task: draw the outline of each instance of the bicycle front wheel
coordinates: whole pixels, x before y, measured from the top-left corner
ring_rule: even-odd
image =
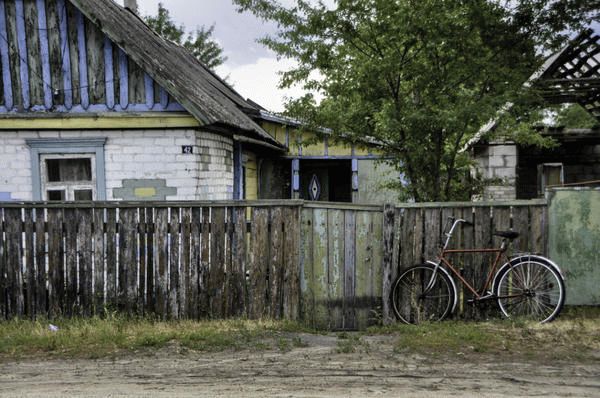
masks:
[[[522,261],[507,268],[502,274],[497,276],[498,280],[496,293],[499,306],[504,316],[511,318],[521,318],[542,323],[551,321],[558,315],[564,304],[565,296],[565,288],[562,278],[554,268],[549,265],[536,261]]]
[[[434,274],[434,267],[427,264],[422,264],[407,269],[401,273],[392,286],[391,301],[392,307],[395,314],[398,319],[405,323],[416,324],[427,321],[441,321],[449,315],[452,309],[454,300],[454,288],[448,276],[440,270],[436,273],[434,282],[428,290],[427,288]]]

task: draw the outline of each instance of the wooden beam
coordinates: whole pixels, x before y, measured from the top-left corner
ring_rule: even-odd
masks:
[[[153,108],[155,103],[154,100],[154,82],[152,78],[146,73],[144,73],[145,88],[145,92],[146,104],[150,110],[151,109]]]
[[[73,129],[158,129],[181,128],[197,128],[201,126],[195,118],[190,115],[186,116],[171,116],[167,115],[159,116],[138,116],[134,115],[130,116],[110,117],[95,115],[88,115],[80,117],[22,117],[0,118],[0,130],[50,130]]]
[[[84,19],[83,14],[78,10],[76,11],[77,19],[77,38],[78,44],[79,64],[80,86],[81,104],[83,108],[87,110],[90,104],[89,95],[89,85],[87,63],[87,55]]]
[[[61,52],[62,68],[64,87],[64,104],[67,109],[71,109],[73,105],[73,97],[72,78],[70,56],[70,52],[68,44],[68,36],[67,13],[65,0],[56,0],[57,10],[59,17],[60,26],[59,27]]]
[[[115,105],[114,78],[113,50],[112,43],[110,39],[105,36],[104,45],[105,82],[106,98],[106,104],[109,109],[113,109]]]
[[[51,108],[53,104],[53,95],[51,83],[51,77],[49,47],[45,0],[37,0],[38,18],[38,23],[40,39],[40,51],[42,66],[42,74],[44,97],[44,105],[47,110]]]
[[[120,97],[119,102],[122,109],[126,109],[129,103],[129,92],[128,59],[127,55],[120,47],[118,51],[119,57],[119,79]]]
[[[22,93],[23,109],[29,109],[31,105],[30,98],[29,73],[29,68],[27,60],[27,45],[25,27],[25,17],[23,0],[16,0],[15,4],[16,10],[16,20],[17,36],[18,52],[20,60],[21,95]]]
[[[4,39],[0,40],[0,55],[2,70],[2,74],[5,105],[6,108],[9,112],[13,107],[13,103],[12,82],[10,70],[10,62],[7,27],[6,23],[5,0],[0,0],[0,33]]]
[[[169,95],[167,91],[161,86],[160,89],[159,94],[160,92],[160,103],[163,109],[166,109],[169,103]]]

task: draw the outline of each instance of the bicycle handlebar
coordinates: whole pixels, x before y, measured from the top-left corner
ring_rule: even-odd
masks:
[[[450,239],[454,230],[459,223],[462,223],[468,226],[472,226],[475,225],[471,222],[463,219],[457,219],[453,216],[449,216],[448,221],[445,226],[443,232],[446,237],[445,242],[443,237],[440,242],[440,247],[445,249],[448,245]],[[448,226],[450,227],[448,231]]]

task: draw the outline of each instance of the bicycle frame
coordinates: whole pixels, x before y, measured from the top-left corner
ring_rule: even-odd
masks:
[[[473,294],[475,300],[480,300],[493,297],[493,295],[488,289],[495,275],[503,255],[506,251],[506,239],[502,239],[502,245],[498,248],[486,248],[464,249],[448,249],[448,245],[455,229],[460,223],[472,224],[463,219],[454,219],[450,230],[446,234],[446,239],[441,248],[434,272],[430,281],[425,289],[426,292],[433,287],[438,269],[443,263],[449,271]],[[464,254],[466,253],[470,254],[479,253],[496,253],[495,258],[486,278],[486,281],[479,291],[465,279],[446,257],[446,255],[459,254]],[[508,258],[505,254],[504,256],[508,261]]]
[[[542,323],[551,321],[556,317],[564,305],[565,295],[564,278],[556,264],[540,255],[528,253],[520,253],[513,257],[508,255],[507,250],[510,241],[518,237],[518,233],[501,231],[493,234],[502,237],[501,246],[493,248],[449,248],[449,243],[457,226],[462,223],[474,225],[466,220],[450,218],[444,229],[445,239],[441,241],[437,259],[408,268],[395,279],[391,293],[392,307],[397,317],[405,323],[418,323],[424,320],[442,320],[455,311],[457,304],[462,303],[462,293],[458,291],[456,279],[466,287],[465,294],[471,293],[467,302],[476,303],[486,300],[496,300],[500,310],[505,317],[521,316],[530,317]],[[460,272],[460,268],[452,264],[450,257],[456,254],[474,254],[491,255],[486,267],[480,280],[468,281]]]

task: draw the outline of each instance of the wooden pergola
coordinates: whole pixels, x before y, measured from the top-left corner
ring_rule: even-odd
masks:
[[[539,90],[543,98],[549,103],[557,104],[568,103],[578,103],[600,121],[600,35],[594,29],[588,29],[580,34],[559,52],[550,57],[544,65],[529,81]]]

